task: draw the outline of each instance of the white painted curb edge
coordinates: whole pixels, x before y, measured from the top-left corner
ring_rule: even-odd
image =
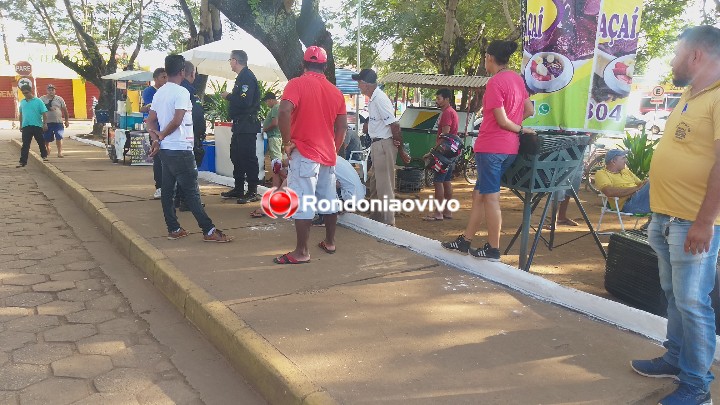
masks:
[[[439,242],[413,233],[383,224],[359,215],[349,213],[339,216],[338,223],[356,231],[410,250],[458,269],[497,283],[540,300],[556,304],[649,338],[657,342],[664,342],[667,323],[666,319],[635,308],[581,291],[563,286],[538,276],[499,262],[491,262],[448,251],[441,247]],[[235,179],[214,173],[201,171],[198,177],[206,181],[232,187]],[[71,139],[105,148],[104,143],[87,140],[70,136]],[[720,338],[716,337],[715,361],[720,361]],[[258,192],[264,192],[267,187],[259,187]]]

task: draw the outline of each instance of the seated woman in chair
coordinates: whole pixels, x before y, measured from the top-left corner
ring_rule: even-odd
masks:
[[[650,213],[649,196],[649,190],[650,184],[648,179],[641,180],[626,167],[627,161],[626,152],[618,149],[612,149],[607,152],[605,159],[606,167],[596,172],[595,177],[596,187],[606,196],[610,198],[619,197],[618,206],[622,212],[634,214],[645,214]]]

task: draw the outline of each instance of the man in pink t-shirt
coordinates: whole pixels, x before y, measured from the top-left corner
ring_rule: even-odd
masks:
[[[314,195],[318,201],[325,200],[333,202],[337,200],[335,169],[337,152],[343,142],[347,128],[347,118],[344,98],[339,90],[327,80],[324,74],[327,58],[325,50],[315,45],[307,48],[303,58],[304,74],[289,81],[283,92],[279,110],[278,123],[286,153],[289,159],[288,178],[288,187],[297,194],[301,203],[298,211],[294,215],[297,238],[295,250],[275,258],[274,262],[278,264],[293,264],[308,263],[310,259],[308,244],[313,217],[317,212],[304,208],[302,202],[304,197]],[[322,212],[326,231],[326,238],[317,245],[327,253],[335,253],[335,232],[337,217],[336,211]]]
[[[437,143],[441,143],[441,137],[445,135],[457,135],[458,129],[458,116],[451,104],[452,92],[446,88],[441,88],[436,93],[436,104],[442,111],[438,123]],[[452,199],[452,174],[455,168],[455,162],[452,162],[445,173],[437,173],[434,178],[434,197],[439,202]],[[424,221],[439,221],[452,218],[452,213],[446,207],[444,212],[437,211],[430,215],[423,217]]]

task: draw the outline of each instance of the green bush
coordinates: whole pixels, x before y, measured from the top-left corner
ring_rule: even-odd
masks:
[[[213,91],[207,95],[204,107],[207,120],[211,122],[214,127],[214,122],[230,122],[231,118],[229,114],[229,101],[222,97],[222,93],[227,91],[227,82],[222,83],[210,81],[210,85]],[[267,91],[273,91],[279,98],[279,83],[275,82],[271,84],[262,81],[258,81],[258,89],[261,99]],[[261,103],[258,117],[261,121],[266,117],[270,109],[265,103]]]
[[[626,136],[623,140],[624,149],[627,151],[627,166],[640,180],[645,179],[648,175],[651,161],[655,147],[659,141],[659,139],[653,140],[648,140],[646,132],[644,128],[640,135],[633,135],[626,132]]]

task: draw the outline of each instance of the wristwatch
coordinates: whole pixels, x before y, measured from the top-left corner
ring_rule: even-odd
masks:
[[[518,132],[518,135],[522,135],[523,133],[523,127],[524,126],[520,125],[520,128]]]

